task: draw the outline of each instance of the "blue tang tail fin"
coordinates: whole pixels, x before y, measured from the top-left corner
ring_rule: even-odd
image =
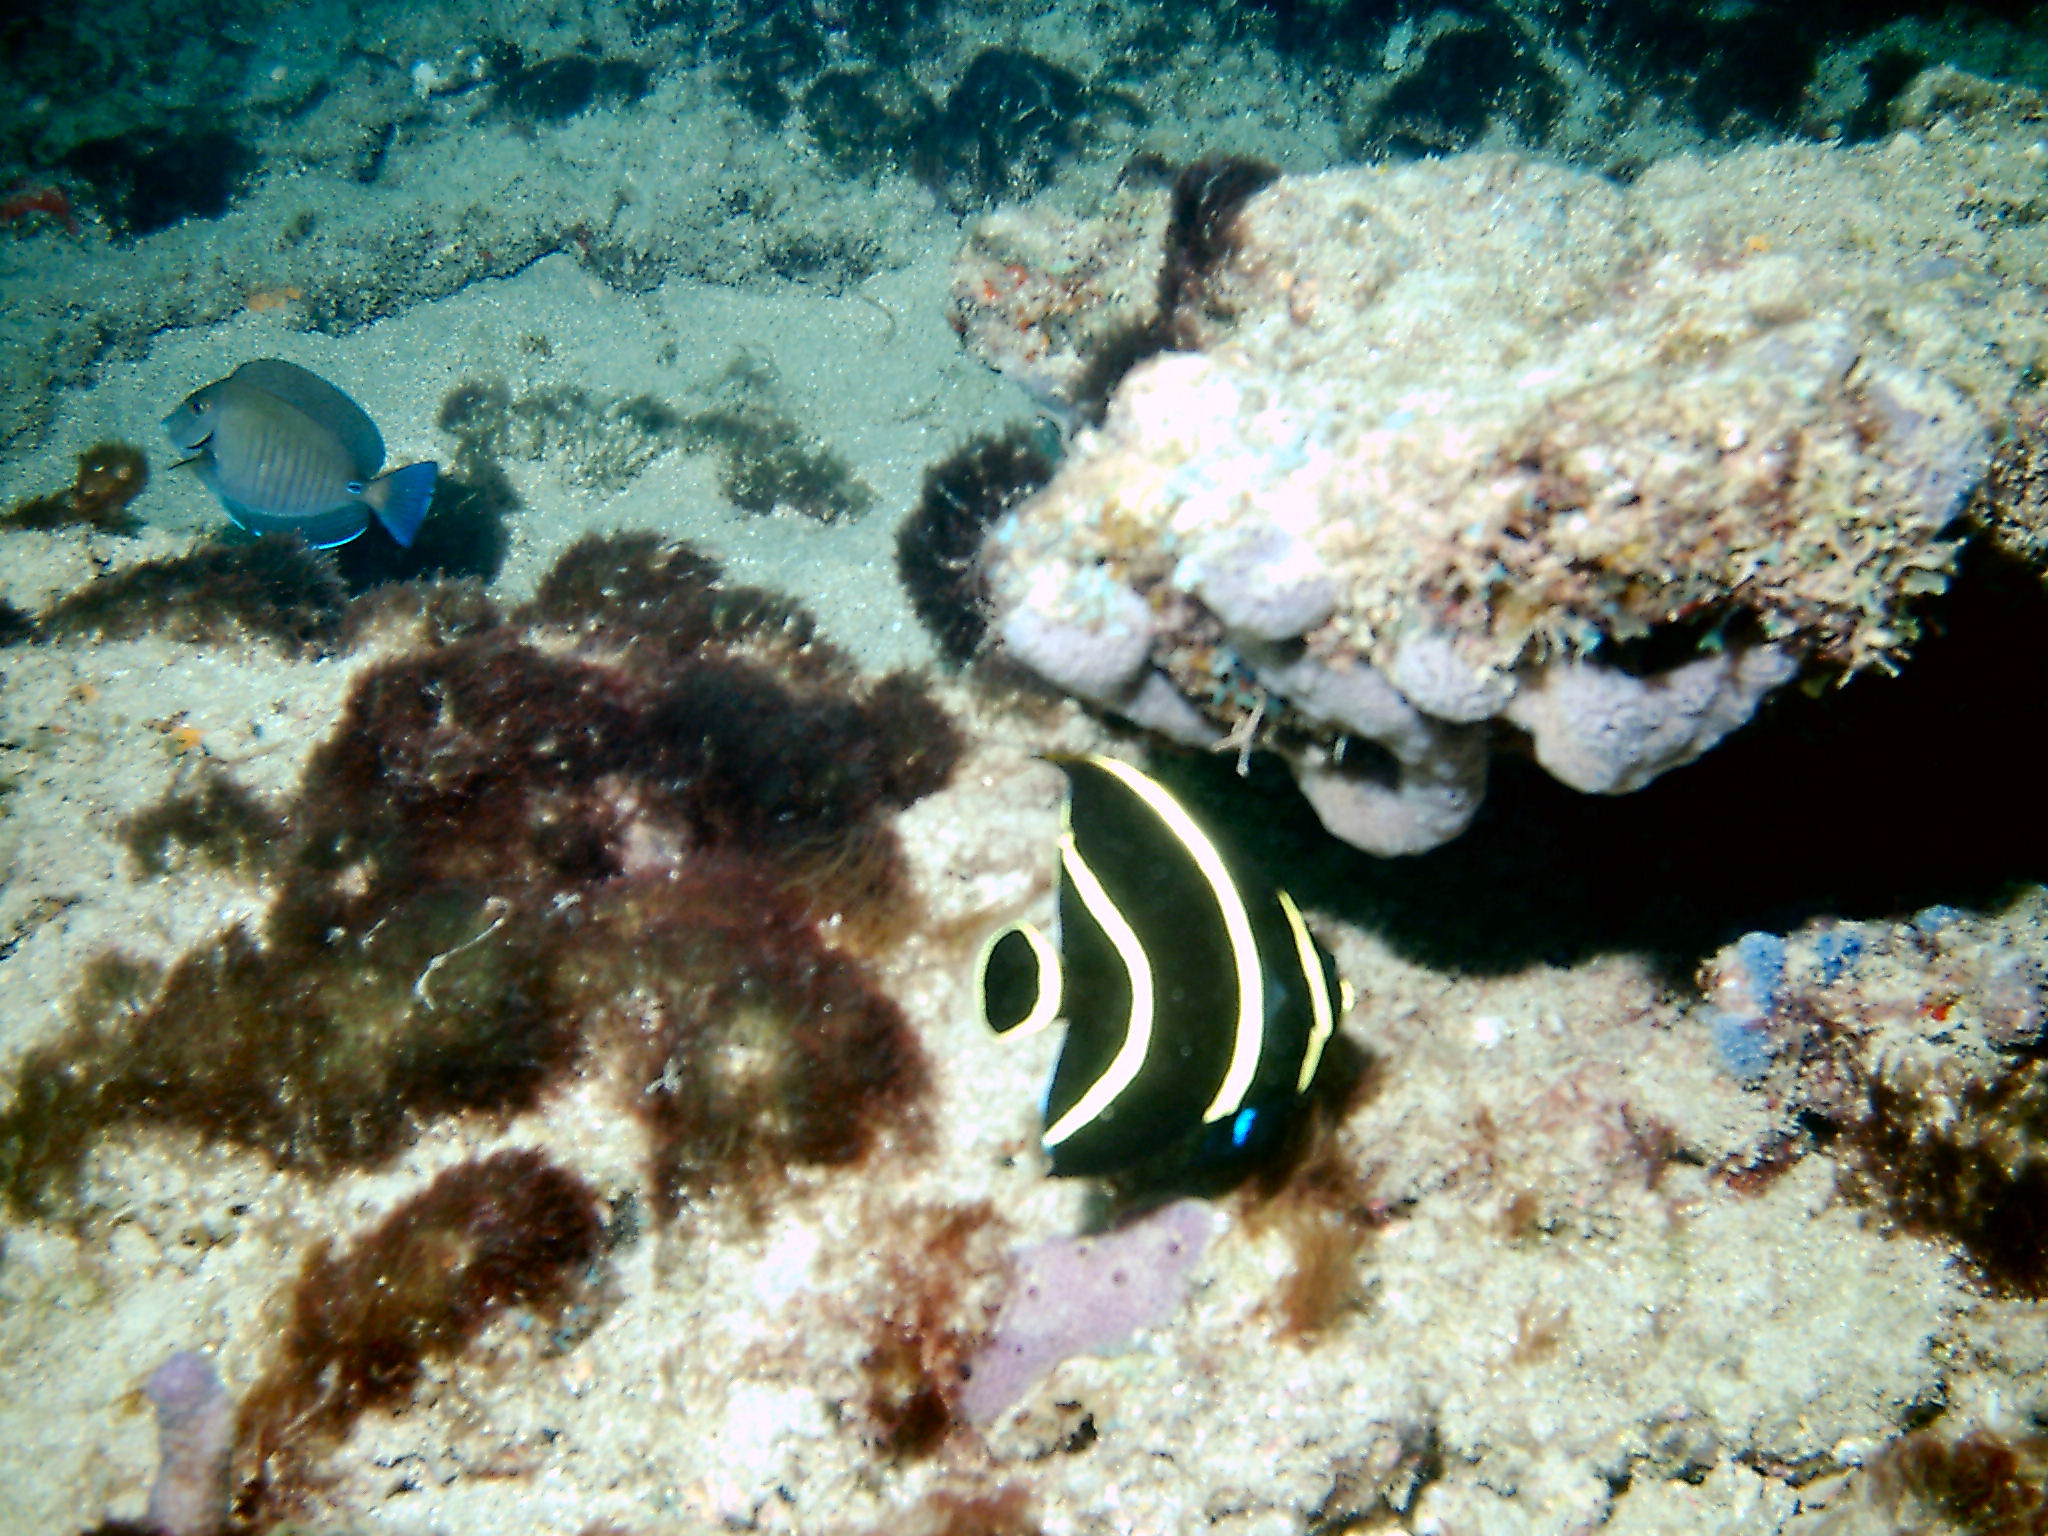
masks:
[[[378,519],[400,546],[410,548],[429,507],[438,475],[438,464],[429,461],[410,464],[380,477],[383,496],[372,505]]]

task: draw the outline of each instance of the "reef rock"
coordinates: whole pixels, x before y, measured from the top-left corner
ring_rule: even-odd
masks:
[[[1903,665],[1917,637],[1914,601],[1944,589],[1966,512],[1998,536],[2000,518],[1981,504],[1994,450],[2027,416],[2048,350],[2048,308],[2031,278],[2048,258],[2034,222],[1985,212],[2037,199],[2040,105],[2029,98],[1957,89],[1946,73],[1907,93],[1891,138],[1859,147],[1791,143],[1655,165],[1631,185],[1501,152],[1280,178],[1243,202],[1220,254],[1158,332],[1178,346],[1134,366],[1047,485],[995,524],[983,557],[995,636],[1056,686],[1180,739],[1278,750],[1334,833],[1376,853],[1418,852],[1457,836],[1480,804],[1489,751],[1512,740],[1563,781],[1588,792],[1625,793],[1705,752],[1795,676]],[[1018,265],[1014,212],[1005,213],[1011,292],[1035,295],[1043,284]],[[1128,271],[1128,225],[1117,223],[1117,269]],[[986,241],[970,245],[964,267],[987,267]],[[996,366],[1043,362],[988,350]]]

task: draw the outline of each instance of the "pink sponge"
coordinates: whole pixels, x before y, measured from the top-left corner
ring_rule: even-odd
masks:
[[[1018,1252],[1013,1289],[1003,1305],[990,1340],[972,1360],[957,1404],[960,1416],[971,1423],[990,1423],[1058,1364],[1073,1355],[1110,1352],[1126,1344],[1136,1332],[1169,1318],[1184,1296],[1188,1274],[1203,1252],[1214,1221],[1207,1205],[1187,1199],[1162,1208],[1122,1228],[1097,1237],[1052,1239]]]
[[[148,1500],[147,1525],[161,1536],[208,1536],[220,1528],[228,1514],[228,1474],[235,1422],[235,1406],[206,1357],[190,1350],[174,1354],[154,1371],[143,1390],[156,1410],[160,1447],[160,1466]]]

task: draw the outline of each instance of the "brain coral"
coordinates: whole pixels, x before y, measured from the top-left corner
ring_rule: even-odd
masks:
[[[1963,515],[2048,353],[2039,288],[2005,279],[2042,266],[2029,224],[1984,216],[1985,199],[2031,195],[2036,107],[1944,96],[1938,85],[1907,96],[1924,120],[1873,146],[1782,145],[1654,166],[1631,186],[1507,153],[1280,178],[1243,205],[1229,250],[1172,328],[1188,346],[1137,365],[1046,487],[995,525],[984,557],[997,637],[1055,685],[1181,740],[1271,747],[1287,757],[1330,830],[1376,853],[1416,852],[1457,836],[1481,801],[1487,752],[1520,740],[1559,778],[1589,792],[1626,792],[1709,749],[1798,673],[1900,667],[1915,642],[1914,600],[1944,588]]]

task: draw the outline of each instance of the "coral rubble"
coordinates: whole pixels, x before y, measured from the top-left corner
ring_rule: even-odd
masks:
[[[1173,241],[1150,247],[1159,313],[1132,253],[1146,223],[1132,215],[1032,234],[1033,213],[999,212],[970,243],[954,293],[956,322],[992,361],[1052,394],[1073,390],[1084,346],[1133,323],[1154,327],[1179,348],[1134,367],[1045,489],[995,524],[983,554],[995,635],[1011,655],[1064,691],[1179,740],[1280,751],[1331,831],[1373,853],[1419,852],[1458,835],[1481,803],[1489,752],[1523,742],[1555,777],[1587,793],[1625,793],[1709,750],[1785,682],[1909,665],[1918,631],[1914,604],[1947,584],[1962,516],[2002,526],[1973,496],[1994,469],[1993,443],[2039,415],[2026,407],[2048,334],[2021,230],[1980,220],[1950,188],[1975,178],[1992,199],[2024,196],[2039,106],[2027,95],[1972,94],[1940,74],[1905,94],[1895,136],[1871,146],[1777,146],[1653,166],[1632,186],[1506,153],[1281,178],[1243,198],[1215,255],[1175,278]],[[1991,487],[2031,485],[2024,447],[2005,449]]]

